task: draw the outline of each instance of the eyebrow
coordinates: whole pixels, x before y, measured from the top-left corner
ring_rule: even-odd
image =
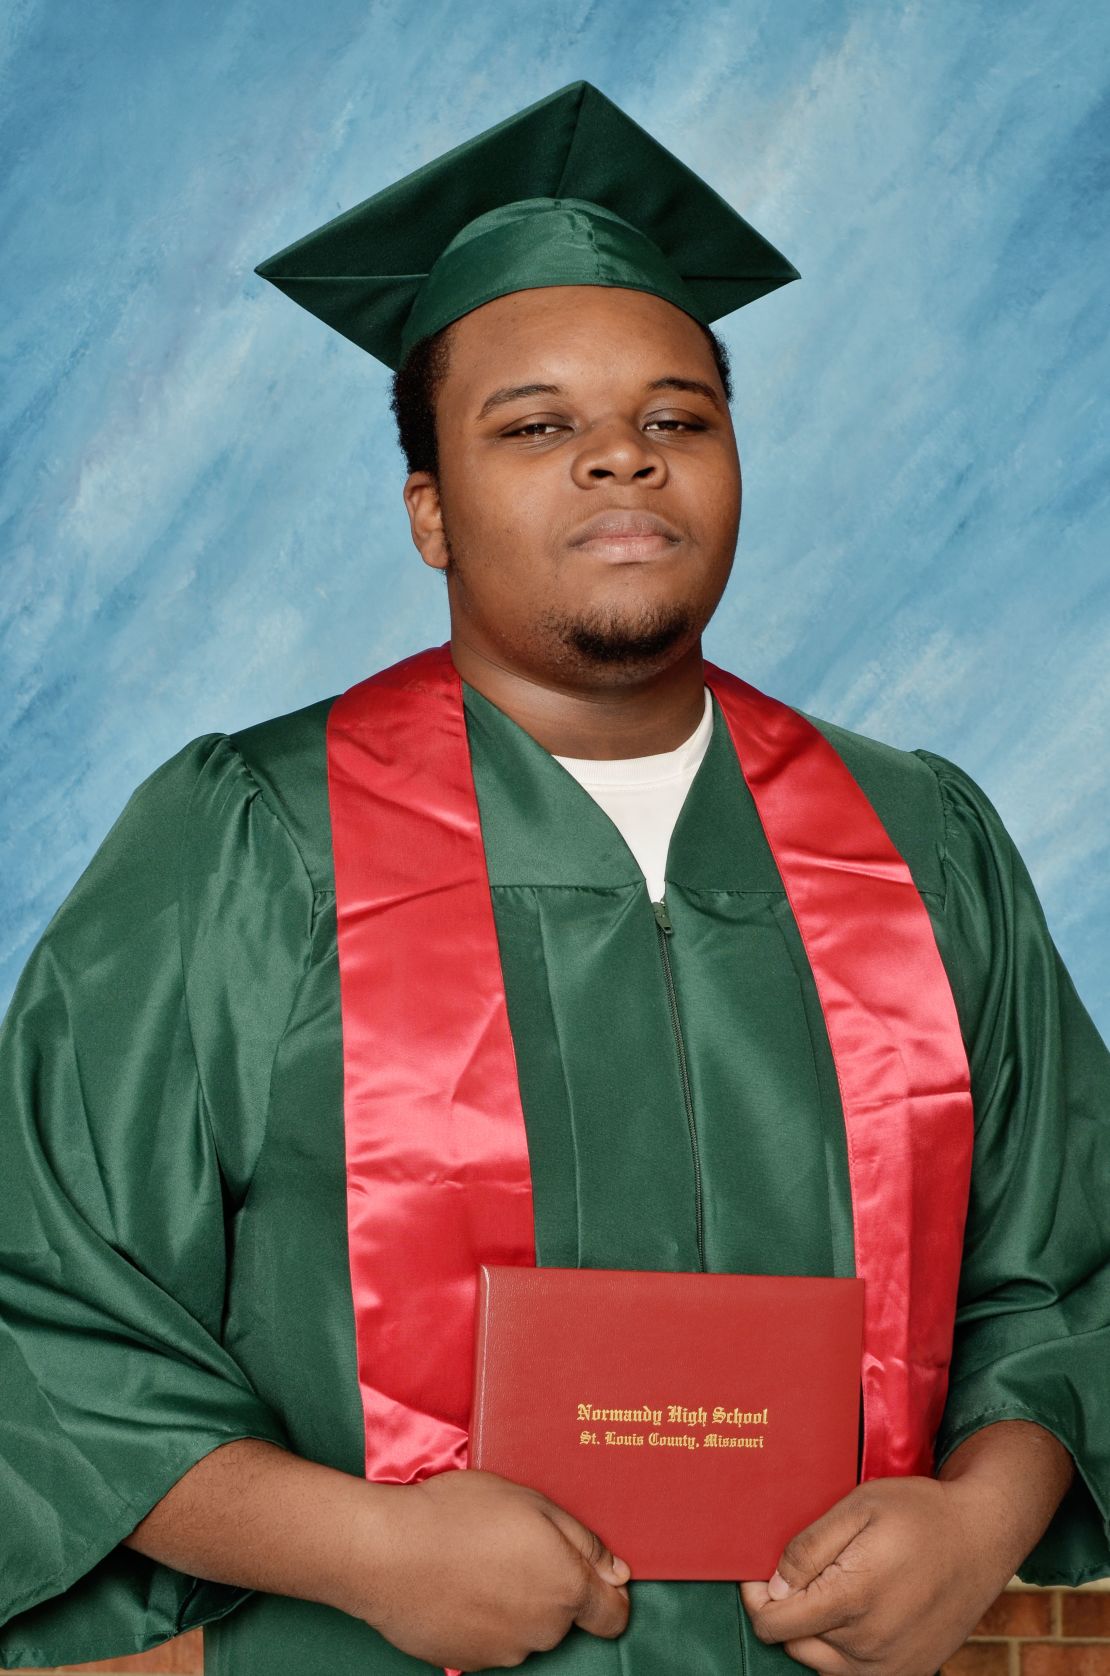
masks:
[[[545,393],[559,394],[563,393],[561,386],[542,383],[533,383],[524,385],[503,387],[491,393],[486,399],[477,416],[478,421],[482,419],[491,411],[497,407],[518,398]]]
[[[721,407],[720,397],[710,384],[702,380],[668,376],[651,382],[647,388],[651,390],[667,388],[704,395],[714,406]]]
[[[533,383],[521,385],[503,387],[491,393],[484,402],[476,417],[479,422],[497,407],[513,400],[539,394],[550,394],[561,395],[566,393],[561,386],[545,383]],[[719,410],[722,402],[710,384],[701,380],[666,375],[645,385],[646,390],[671,389],[703,395]]]

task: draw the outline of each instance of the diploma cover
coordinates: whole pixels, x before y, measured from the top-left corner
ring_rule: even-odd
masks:
[[[786,1543],[857,1483],[864,1281],[850,1278],[482,1265],[479,1274],[469,1463],[540,1491],[596,1532],[637,1578],[743,1581],[769,1578]]]

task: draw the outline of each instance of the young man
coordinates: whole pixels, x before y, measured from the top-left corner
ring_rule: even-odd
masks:
[[[952,763],[809,721],[703,662],[700,640],[734,561],[741,487],[724,354],[707,322],[795,276],[765,240],[588,84],[576,83],[435,162],[266,263],[267,275],[394,368],[413,541],[448,584],[452,640],[338,696],[239,732],[193,739],[138,789],[27,963],[0,1046],[5,1505],[0,1654],[6,1668],[123,1654],[203,1623],[209,1673],[302,1676],[536,1665],[577,1676],[779,1676],[800,1664],[838,1676],[929,1676],[1012,1576],[1073,1583],[1110,1572],[1108,1444],[1110,1060],[1060,963],[1023,864],[984,794]],[[463,1467],[474,1270],[478,1262],[866,1277],[862,1483],[792,1541],[767,1583],[637,1581],[591,1530],[530,1488]]]

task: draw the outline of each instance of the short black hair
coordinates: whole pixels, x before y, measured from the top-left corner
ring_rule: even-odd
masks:
[[[435,421],[435,409],[437,392],[449,365],[449,335],[454,322],[450,322],[438,331],[416,341],[402,365],[393,374],[390,406],[396,419],[399,441],[409,474],[423,470],[438,478],[438,449]],[[726,345],[710,327],[697,322],[710,345],[727,402],[731,404],[733,394],[729,356]]]

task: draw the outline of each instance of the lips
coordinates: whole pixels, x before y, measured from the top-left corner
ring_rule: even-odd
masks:
[[[594,542],[612,545],[641,543],[647,547],[653,540],[656,546],[680,541],[680,532],[658,514],[647,512],[615,509],[598,513],[581,526],[571,539],[571,544],[576,546]]]
[[[654,562],[670,555],[681,540],[681,534],[658,514],[611,511],[598,514],[584,525],[570,543],[593,560],[609,565],[637,565]]]

